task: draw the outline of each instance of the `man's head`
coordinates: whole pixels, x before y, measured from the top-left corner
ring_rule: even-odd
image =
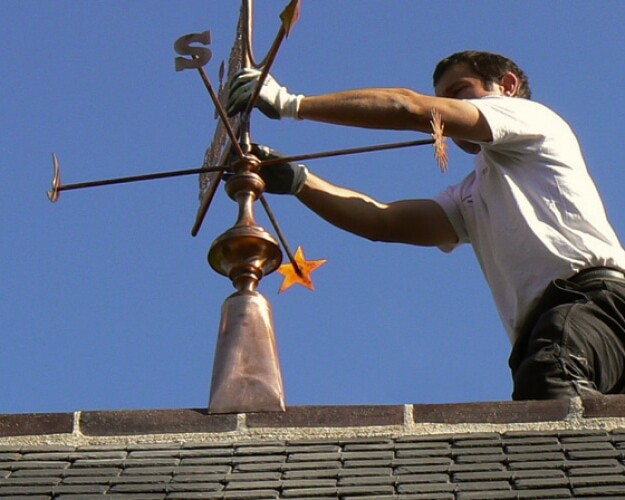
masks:
[[[448,92],[440,86],[442,82],[448,84],[443,77],[454,67],[461,65],[472,73],[480,80],[484,90],[498,93],[501,87],[501,95],[508,95],[530,99],[531,91],[527,77],[521,68],[511,60],[503,56],[493,53],[469,50],[455,53],[439,62],[436,67],[433,74],[433,82],[438,96]]]

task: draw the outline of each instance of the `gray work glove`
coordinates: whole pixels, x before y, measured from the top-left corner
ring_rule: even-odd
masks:
[[[258,173],[266,184],[265,191],[269,193],[278,194],[297,194],[301,190],[305,183],[308,175],[308,170],[305,165],[294,162],[285,162],[261,167]],[[251,153],[258,157],[260,161],[272,159],[278,159],[284,157],[281,153],[267,146],[261,145],[253,145]]]
[[[299,105],[304,96],[289,93],[287,88],[280,85],[271,75],[267,75],[264,81],[255,105],[260,111],[268,117],[274,119],[288,118],[299,119],[298,114]],[[228,115],[232,116],[245,110],[254,92],[261,71],[250,68],[244,68],[236,74],[230,84],[227,108]]]

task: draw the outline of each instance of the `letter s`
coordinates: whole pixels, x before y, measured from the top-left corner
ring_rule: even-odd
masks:
[[[212,53],[210,49],[203,47],[194,47],[190,45],[193,43],[199,43],[203,45],[207,45],[211,43],[211,35],[209,30],[201,33],[196,33],[185,35],[177,39],[174,44],[175,51],[182,56],[191,56],[191,59],[180,57],[175,58],[175,70],[180,71],[187,69],[199,69],[209,62],[212,57]]]

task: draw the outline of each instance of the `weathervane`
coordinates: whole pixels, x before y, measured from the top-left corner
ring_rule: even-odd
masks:
[[[216,92],[204,68],[213,56],[209,48],[211,37],[210,31],[185,35],[176,40],[174,48],[179,55],[175,60],[175,71],[194,69],[198,71],[215,107],[215,114],[219,121],[201,167],[71,184],[61,184],[59,159],[53,154],[53,181],[47,197],[55,203],[62,191],[196,174],[200,174],[200,205],[190,234],[197,236],[217,189],[226,172],[225,192],[239,205],[236,223],[215,239],[208,253],[208,262],[215,271],[230,278],[236,291],[223,302],[210,392],[209,411],[215,413],[285,410],[284,393],[270,303],[257,289],[260,281],[264,276],[278,270],[284,277],[280,293],[296,283],[314,289],[310,274],[326,260],[307,261],[300,246],[292,252],[264,195],[264,182],[258,174],[259,169],[279,163],[434,144],[436,156],[443,172],[447,165],[446,147],[440,114],[432,109],[432,137],[427,139],[302,154],[261,161],[251,153],[250,116],[264,81],[278,53],[281,43],[290,33],[300,15],[300,0],[291,0],[280,15],[281,23],[278,33],[266,56],[258,63],[253,57],[253,0],[243,0],[235,40],[229,56],[227,74],[223,61],[219,70],[219,87]],[[239,115],[229,119],[224,109],[228,89],[226,84],[241,67],[253,67],[262,71],[248,107]],[[260,201],[279,240],[255,222],[254,203]],[[281,245],[290,262],[282,265]]]

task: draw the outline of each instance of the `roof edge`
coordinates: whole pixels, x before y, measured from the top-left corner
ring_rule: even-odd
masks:
[[[135,440],[142,435],[144,440],[175,441],[186,440],[215,441],[268,438],[287,439],[335,437],[392,436],[467,432],[558,431],[570,429],[607,430],[625,428],[625,395],[590,398],[575,398],[568,400],[486,402],[439,404],[373,405],[326,406],[320,405],[286,407],[286,412],[270,412],[227,414],[210,414],[207,409],[110,410],[63,413],[0,414],[0,444],[28,443],[57,441],[74,444]]]

